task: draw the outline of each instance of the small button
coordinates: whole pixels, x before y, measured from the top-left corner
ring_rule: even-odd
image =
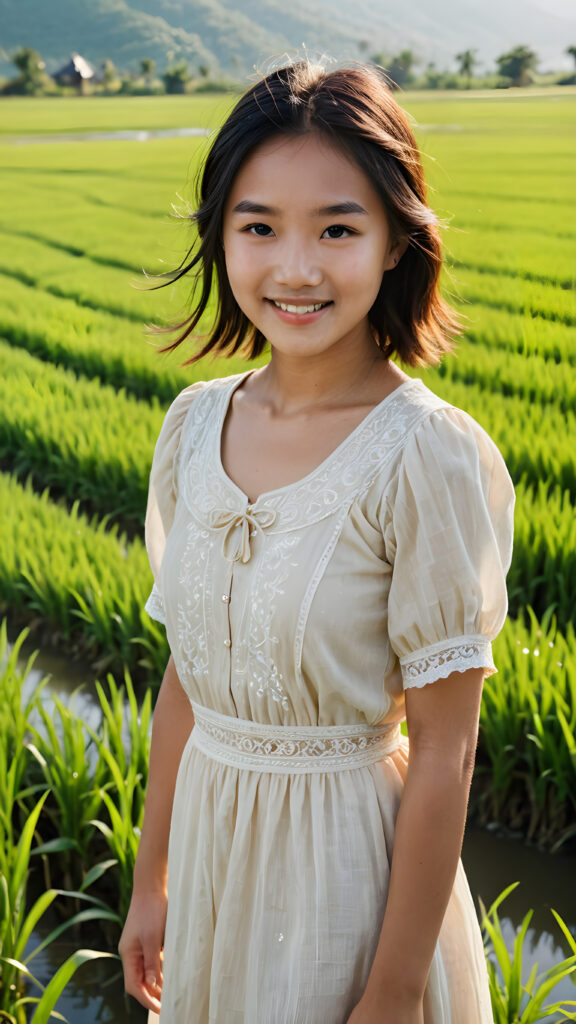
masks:
[[[226,603],[229,602],[229,595],[225,594],[223,594],[221,598],[222,602]]]
[[[232,643],[230,639],[225,639],[224,641],[224,645],[229,648],[231,647]]]
[[[249,515],[251,513],[253,509],[252,505],[248,504],[247,507],[246,511]]]

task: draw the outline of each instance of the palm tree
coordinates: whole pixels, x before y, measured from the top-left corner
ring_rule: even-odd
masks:
[[[473,74],[474,67],[478,62],[475,55],[477,51],[474,49],[467,49],[455,56],[459,66],[459,74],[467,78],[467,88],[471,88],[471,81]]]
[[[576,46],[573,45],[566,48],[565,53],[573,58],[576,65]]]

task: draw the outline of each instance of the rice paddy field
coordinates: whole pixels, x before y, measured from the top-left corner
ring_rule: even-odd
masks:
[[[131,677],[155,692],[169,654],[163,630],[142,611],[152,581],[143,544],[143,519],[152,453],[164,412],[180,389],[195,380],[239,372],[247,365],[237,359],[182,368],[183,355],[160,355],[143,324],[178,317],[187,299],[186,283],[151,292],[144,277],[176,266],[191,240],[189,224],[173,215],[193,200],[192,179],[210,138],[165,137],[126,142],[115,132],[217,127],[234,98],[206,97],[15,99],[0,101],[0,611],[12,629],[28,625],[37,642],[89,660],[100,680],[106,677],[103,738],[92,737],[64,706],[54,709],[55,743],[65,763],[85,763],[89,746],[97,753],[82,776],[84,806],[92,793],[91,814],[71,810],[63,793],[77,784],[58,775],[39,737],[30,753],[25,722],[39,712],[32,704],[12,709],[21,725],[18,733],[0,716],[6,748],[18,765],[0,825],[4,846],[2,872],[9,872],[8,846],[18,843],[39,792],[49,792],[29,836],[53,844],[46,851],[58,887],[94,892],[93,913],[125,907],[142,808],[147,748],[134,702],[121,704]],[[499,672],[485,683],[477,766],[470,817],[505,827],[545,849],[573,850],[576,839],[576,297],[576,89],[405,95],[401,100],[413,117],[432,186],[430,203],[443,219],[448,262],[443,289],[466,318],[466,337],[439,368],[418,373],[433,390],[477,419],[498,443],[517,488],[515,553],[508,579],[510,617],[493,647]],[[123,714],[130,717],[131,748],[122,760],[121,741]],[[0,974],[0,1010],[8,1011],[8,983]],[[3,933],[2,955],[19,958]],[[78,140],[89,132],[110,133],[110,139]],[[9,1019],[27,1021],[24,1005]]]

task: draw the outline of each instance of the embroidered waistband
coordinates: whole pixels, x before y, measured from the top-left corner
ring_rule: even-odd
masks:
[[[199,750],[216,761],[238,768],[270,773],[311,773],[332,772],[370,765],[379,761],[397,749],[400,743],[401,733],[399,725],[384,725],[372,727],[360,725],[318,727],[314,726],[278,726],[263,724],[228,716],[191,702],[195,721],[191,742]]]

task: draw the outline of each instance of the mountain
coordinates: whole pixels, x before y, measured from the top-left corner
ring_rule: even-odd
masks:
[[[266,60],[306,47],[311,54],[324,53],[339,59],[359,59],[362,52],[358,45],[365,40],[368,52],[382,51],[390,55],[404,48],[412,48],[424,64],[434,60],[439,67],[454,67],[454,55],[463,49],[476,48],[485,68],[492,68],[496,56],[517,43],[532,46],[540,56],[542,69],[566,66],[565,46],[576,45],[576,21],[567,0],[433,0],[405,0],[404,4],[391,0],[289,0],[204,0],[0,0],[0,72],[11,75],[10,54],[24,44],[40,51],[50,71],[66,61],[73,50],[97,65],[109,57],[121,69],[136,70],[142,57],[153,57],[160,71],[173,62],[186,61],[194,68],[204,63],[217,72],[241,74],[263,67]]]

